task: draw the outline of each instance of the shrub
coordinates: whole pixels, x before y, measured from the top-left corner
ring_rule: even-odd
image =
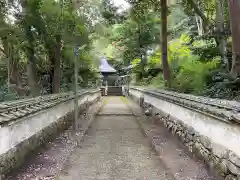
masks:
[[[199,61],[199,56],[194,55],[190,55],[192,56],[187,57],[184,62],[182,61],[178,72],[174,78],[173,81],[173,88],[177,89],[182,92],[187,93],[201,94],[203,93],[205,88],[206,88],[206,80],[207,76],[211,70],[217,67],[219,60],[217,59],[211,60],[213,61],[203,62]]]

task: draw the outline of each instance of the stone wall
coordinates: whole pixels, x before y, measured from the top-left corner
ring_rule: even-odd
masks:
[[[227,180],[240,180],[240,150],[239,146],[240,140],[240,126],[237,124],[229,124],[215,119],[206,115],[193,111],[163,100],[157,98],[139,91],[132,89],[130,91],[130,98],[132,99],[140,105],[144,96],[144,102],[142,106],[146,111],[151,112],[150,114],[155,120],[163,122],[164,126],[170,130],[173,135],[177,136],[188,149],[191,152],[197,156],[205,161],[209,168],[214,169],[217,174],[223,177]]]
[[[12,170],[12,169],[17,168],[24,162],[28,154],[33,152],[39,147],[58,135],[62,131],[72,125],[74,117],[74,99],[64,102],[51,108],[44,110],[30,116],[23,118],[16,122],[10,125],[0,128],[0,177]],[[79,124],[84,121],[90,121],[95,115],[100,107],[99,105],[101,96],[100,91],[89,93],[79,97],[79,114],[80,120]]]

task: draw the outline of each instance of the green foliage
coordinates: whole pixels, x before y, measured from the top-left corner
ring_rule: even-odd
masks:
[[[216,67],[219,62],[219,60],[214,60],[206,63],[202,62],[199,61],[199,57],[195,55],[192,55],[188,57],[187,56],[184,62],[180,65],[179,69],[174,78],[172,87],[182,92],[187,93],[202,94],[206,87],[206,78],[209,72]]]
[[[205,62],[219,55],[219,49],[216,45],[216,44],[212,38],[211,40],[199,41],[197,41],[193,42],[191,49],[192,50],[194,54],[196,54],[200,56],[200,61],[205,61]]]
[[[159,18],[156,13],[150,10],[145,10],[147,11],[142,12],[143,14],[135,16],[137,12],[131,12],[127,20],[125,20],[120,24],[116,24],[112,26],[112,33],[109,39],[114,45],[116,49],[120,52],[119,55],[122,55],[123,60],[126,65],[128,65],[131,63],[132,59],[140,58],[144,55],[145,55],[148,50],[151,49],[153,44],[157,44],[158,43],[159,35]]]
[[[181,61],[184,61],[186,57],[188,57],[191,53],[189,46],[185,45],[189,42],[189,38],[186,34],[182,34],[180,37],[169,42],[168,49],[168,62],[173,66]],[[160,49],[158,48],[152,55],[148,57],[148,64],[149,68],[153,68],[160,67],[162,68],[161,55]]]
[[[164,82],[162,74],[158,74],[157,76],[152,78],[151,81],[150,86],[152,86],[156,88],[164,88]]]
[[[208,86],[207,79],[212,70],[217,68],[219,63],[220,58],[219,57],[212,59],[201,61],[201,57],[193,51],[193,47],[198,47],[203,44],[207,43],[204,41],[196,41],[189,45],[190,38],[187,34],[183,34],[178,38],[174,39],[169,42],[168,51],[168,59],[172,73],[172,84],[171,88],[172,88],[181,92],[187,93],[202,94]],[[161,53],[158,48],[152,55],[148,57],[148,65],[149,69],[154,68],[161,66]],[[155,77],[150,77],[152,81],[145,81],[145,84],[150,83],[148,84],[157,87],[163,88],[163,81],[161,73]]]
[[[98,78],[96,75],[96,56],[92,50],[93,36],[96,31],[93,21],[99,20],[99,3],[94,0],[90,0],[79,6],[72,3],[71,0],[58,1],[52,0],[24,0],[20,1],[12,0],[5,3],[0,3],[0,20],[1,24],[0,33],[0,56],[1,60],[0,64],[5,67],[0,69],[0,74],[5,75],[0,77],[0,88],[4,86],[3,91],[5,95],[8,90],[7,79],[7,65],[9,60],[10,69],[11,73],[9,86],[13,86],[14,92],[21,96],[28,95],[26,90],[22,95],[20,90],[24,89],[28,89],[31,83],[30,89],[38,89],[39,92],[50,93],[45,91],[54,84],[53,72],[58,72],[55,79],[60,78],[60,82],[61,88],[69,89],[73,81],[73,74],[74,67],[73,62],[74,58],[73,51],[73,45],[77,44],[80,48],[79,53],[80,54],[77,58],[79,66],[79,79],[82,79],[80,86],[87,86]],[[75,8],[77,13],[74,12]]]
[[[187,0],[183,0],[177,1],[173,0],[168,3],[169,7],[168,24],[168,61],[170,66],[172,79],[172,89],[187,93],[215,95],[224,96],[229,92],[234,92],[239,82],[232,82],[225,74],[226,70],[221,67],[223,63],[220,57],[219,42],[218,36],[215,31],[216,27],[216,1],[212,0],[201,0],[197,1]],[[161,10],[159,2],[155,0],[151,1],[141,0],[143,1],[133,0],[128,0],[131,4],[130,17],[125,21],[114,28],[112,39],[116,41],[118,46],[124,46],[122,56],[127,63],[136,65],[133,71],[134,75],[134,83],[138,85],[152,85],[157,87],[163,87],[162,73],[161,50],[159,47],[159,35],[161,24],[159,16]],[[223,4],[224,27],[229,29],[227,1],[221,1]],[[158,71],[158,75],[151,73],[153,71]],[[149,53],[149,49],[152,53],[149,55],[145,55]],[[140,73],[142,78],[138,79]],[[218,88],[218,92],[213,90]],[[142,63],[137,64],[138,60]]]
[[[117,69],[130,65],[134,65],[133,74],[134,84],[163,88],[162,68],[160,42],[161,27],[160,14],[161,10],[159,0],[126,0],[132,5],[128,11],[121,11],[111,0],[90,0],[73,4],[71,0],[58,1],[54,0],[12,0],[7,3],[0,2],[0,36],[1,64],[7,65],[9,60],[13,75],[10,80],[24,88],[28,87],[28,81],[36,74],[35,83],[43,88],[42,77],[47,77],[48,88],[51,82],[50,78],[54,73],[56,60],[60,60],[59,73],[62,89],[71,89],[73,84],[74,64],[73,44],[81,47],[77,60],[79,67],[79,78],[80,86],[86,87],[98,78],[96,70],[100,56],[105,55],[111,64]],[[215,34],[214,27],[216,27],[216,0],[201,0],[197,1],[187,0],[171,0],[168,4],[168,61],[170,65],[173,89],[187,93],[217,95],[226,96],[227,92],[234,92],[239,82],[232,82],[220,67],[218,40]],[[7,72],[6,68],[1,68],[0,73],[0,81],[4,94],[6,92]],[[227,1],[224,1],[224,26],[229,28],[227,8]],[[32,76],[26,73],[26,68],[32,68]],[[9,22],[9,12],[14,18],[14,22]],[[17,3],[18,9],[13,12],[9,10],[15,8]],[[227,78],[229,83],[224,83]],[[17,92],[16,84],[14,91]],[[201,22],[196,19],[200,17]],[[215,88],[219,90],[216,94]]]

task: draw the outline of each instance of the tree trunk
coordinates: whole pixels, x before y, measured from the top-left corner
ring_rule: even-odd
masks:
[[[167,40],[167,0],[161,0],[161,31],[162,29],[161,36],[161,40],[162,58],[161,57],[162,61],[163,73],[165,84],[165,85],[169,87],[170,85],[170,71],[168,62],[167,49],[168,51]]]
[[[62,36],[58,35],[56,37],[56,44],[54,60],[53,68],[54,66],[53,79],[53,87],[52,85],[53,89],[53,93],[58,93],[60,89],[60,66],[61,50],[61,37]]]
[[[28,59],[27,68],[28,84],[30,88],[30,92],[33,97],[40,95],[37,81],[36,68],[36,66],[34,58],[35,58],[34,55],[34,51],[33,46],[31,46],[27,48],[27,53]]]
[[[219,48],[221,56],[222,61],[221,63],[227,70],[229,69],[228,65],[227,52],[227,44],[225,36],[223,36],[224,28],[224,13],[223,0],[216,0],[216,18],[217,28],[218,36]]]
[[[197,25],[198,31],[198,35],[201,35],[200,26],[199,19],[197,15],[195,15],[195,17]]]
[[[61,37],[62,36],[58,35],[55,37],[56,43],[50,42],[49,43],[46,39],[45,42],[45,47],[48,51],[48,56],[51,63],[50,72],[50,87],[51,85],[50,93],[58,93],[60,89],[60,69],[61,49]]]
[[[140,69],[139,76],[139,81],[143,80],[145,72],[146,60],[146,53],[142,46],[140,45],[139,53],[140,55],[140,62],[139,67],[140,65],[139,69],[140,67],[139,71]]]
[[[40,95],[40,90],[37,81],[37,71],[35,59],[34,38],[32,30],[32,26],[33,25],[29,24],[29,16],[26,14],[30,13],[28,11],[27,1],[25,0],[20,1],[20,2],[22,6],[23,21],[23,25],[25,38],[26,38],[28,43],[26,49],[26,54],[28,59],[27,64],[27,69],[28,85],[30,88],[30,92],[33,97]]]
[[[229,8],[229,14],[231,27],[232,37],[232,54],[233,52],[232,68],[230,74],[233,78],[238,78],[236,77],[240,76],[240,38],[240,23],[239,19],[240,15],[240,1],[238,0],[228,0]]]
[[[50,94],[53,94],[54,92],[54,70],[55,60],[55,56],[52,50],[53,49],[49,49],[48,51],[48,55],[50,63],[50,71],[49,73],[50,77],[49,82],[50,80],[49,84],[50,82]]]
[[[201,36],[202,36],[204,32],[203,31],[203,26],[201,17],[200,17],[196,14],[195,16],[198,30],[198,35]]]
[[[11,59],[12,59],[11,61],[12,63],[10,65],[12,72],[10,78],[10,82],[11,84],[15,84],[15,87],[14,87],[16,91],[19,96],[24,96],[26,93],[24,87],[22,85],[21,81],[21,77],[19,72],[18,57],[20,60],[20,58],[17,54],[17,58],[16,58],[12,56]],[[12,53],[14,53],[13,51]]]
[[[37,81],[37,76],[36,71],[37,71],[35,59],[35,53],[34,46],[33,41],[34,43],[34,38],[32,33],[31,30],[31,26],[26,25],[28,26],[25,27],[25,31],[28,42],[28,45],[26,49],[26,53],[28,58],[27,67],[28,85],[30,88],[30,92],[33,97],[40,95],[39,89]]]
[[[18,62],[17,61],[14,57],[14,52],[13,47],[10,46],[8,41],[6,37],[2,37],[3,46],[5,55],[8,60],[8,64],[9,64],[8,68],[9,74],[8,86],[10,86],[10,84],[15,84],[15,86],[14,88],[18,95],[20,96],[24,96],[25,94],[25,90],[22,86],[21,80],[20,79],[20,75],[18,66]]]

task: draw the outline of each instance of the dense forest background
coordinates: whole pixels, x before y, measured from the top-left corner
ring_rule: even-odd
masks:
[[[126,0],[128,7],[117,7],[115,3],[110,0],[7,0],[0,0],[0,101],[72,90],[74,81],[74,59],[78,62],[79,85],[82,89],[96,86],[96,82],[99,78],[98,69],[100,55],[104,55],[117,70],[130,65],[134,66],[131,76],[133,85],[142,85],[157,88],[164,88],[180,92],[221,98],[238,99],[240,83],[239,79],[240,71],[240,34],[238,17],[240,17],[240,3],[235,0],[140,0]]]

